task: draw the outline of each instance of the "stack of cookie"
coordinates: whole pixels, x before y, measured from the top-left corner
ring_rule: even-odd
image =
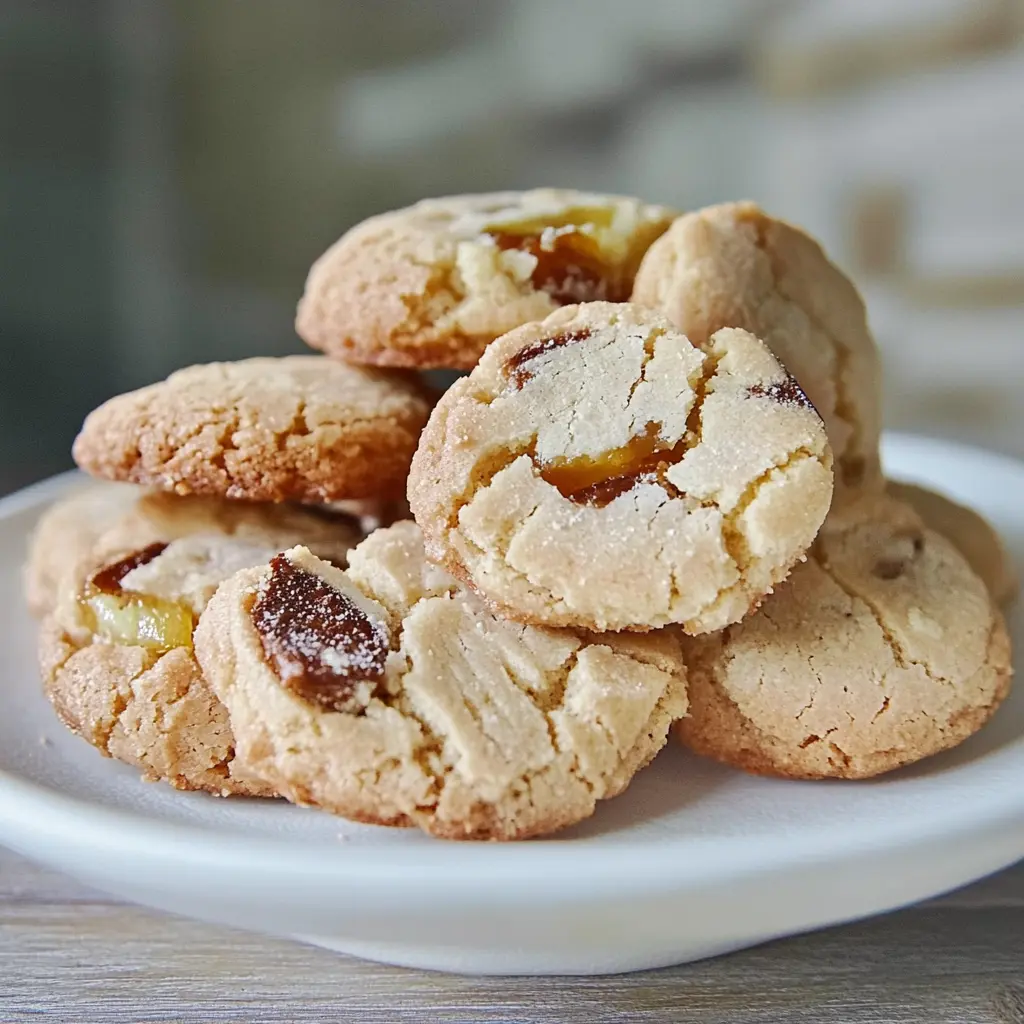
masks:
[[[410,376],[362,370],[313,355],[191,367],[142,390],[114,398],[89,415],[73,449],[80,467],[109,482],[79,490],[47,512],[36,530],[25,574],[29,606],[41,618],[40,659],[45,689],[62,722],[106,754],[139,767],[146,778],[220,794],[277,795],[275,790],[240,762],[226,711],[211,689],[193,653],[193,628],[218,585],[237,571],[265,561],[283,549],[302,544],[338,565],[378,519],[388,516],[402,494],[411,457],[431,404],[429,394]]]
[[[691,749],[748,770],[795,778],[865,778],[958,744],[988,719],[1010,687],[1009,643],[998,605],[1017,589],[997,537],[979,517],[930,493],[886,483],[879,463],[879,360],[858,293],[809,237],[744,203],[682,215],[632,199],[550,189],[430,201],[367,221],[344,236],[312,267],[296,320],[300,336],[327,355],[194,367],[94,411],[74,447],[79,466],[115,483],[73,498],[42,522],[29,566],[30,600],[43,617],[42,667],[48,693],[63,721],[101,749],[179,787],[280,796],[367,823],[416,826],[448,838],[524,838],[572,824],[621,791],[674,733]],[[435,368],[470,370],[432,407],[413,371]],[[372,524],[338,501],[374,501]],[[404,491],[415,519],[388,523]]]

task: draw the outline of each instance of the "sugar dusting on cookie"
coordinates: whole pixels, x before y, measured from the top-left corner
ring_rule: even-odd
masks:
[[[526,364],[555,349],[587,340],[592,332],[586,328],[564,332],[527,345],[508,360],[505,368],[507,378],[516,390],[520,390],[534,375],[534,371],[526,367]]]
[[[784,381],[770,384],[753,384],[746,390],[751,397],[765,397],[783,404],[788,404],[810,409],[815,408],[793,376],[788,376]]]
[[[308,702],[330,710],[351,713],[365,709],[384,677],[389,642],[384,630],[370,620],[352,600],[319,577],[296,566],[284,555],[278,555],[270,562],[270,572],[262,582],[251,616],[266,655],[285,688]]]

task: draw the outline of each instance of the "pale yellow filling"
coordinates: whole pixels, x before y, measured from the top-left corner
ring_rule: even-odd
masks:
[[[184,604],[137,593],[123,592],[116,594],[95,592],[79,598],[85,625],[92,633],[108,642],[145,647],[155,652],[163,653],[178,647],[191,648],[194,623],[192,610]]]

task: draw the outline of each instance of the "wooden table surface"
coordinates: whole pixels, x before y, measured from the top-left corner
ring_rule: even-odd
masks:
[[[778,942],[706,962],[638,974],[597,978],[466,978],[384,967],[300,945],[191,922],[119,902],[0,850],[0,1023],[47,1019],[94,1024],[150,1022],[369,1022],[544,1022],[601,1024],[608,1021],[774,1024],[781,1021],[1024,1024],[1024,864],[946,897],[882,918]]]

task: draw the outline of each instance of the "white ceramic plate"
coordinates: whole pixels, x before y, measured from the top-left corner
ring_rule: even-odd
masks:
[[[552,839],[507,845],[439,842],[414,831],[359,826],[281,802],[222,800],[140,782],[134,770],[109,760],[59,727],[39,689],[34,661],[34,627],[21,603],[19,571],[27,534],[40,509],[71,482],[66,475],[0,502],[0,608],[4,646],[0,660],[0,842],[110,893],[169,911],[297,939],[388,963],[471,973],[604,973],[674,964],[890,909],[948,890],[1024,857],[1024,689],[1018,688],[988,727],[956,751],[868,783],[804,783],[755,778],[694,758],[671,745],[622,797],[600,807],[593,819]],[[884,454],[891,474],[931,484],[976,505],[998,525],[1020,561],[1024,550],[1024,465],[974,449],[911,437],[890,437]],[[1017,645],[1024,640],[1020,610],[1010,615]]]

